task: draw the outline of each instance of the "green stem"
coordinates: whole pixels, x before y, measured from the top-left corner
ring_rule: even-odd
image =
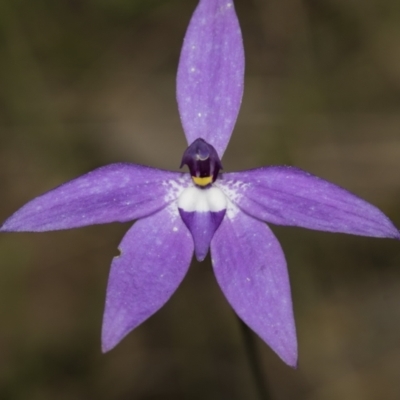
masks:
[[[256,348],[255,337],[253,333],[248,326],[238,319],[243,338],[245,349],[248,359],[252,375],[254,379],[257,392],[260,400],[273,400],[268,390],[268,387],[266,377],[262,370],[262,367],[260,358]]]

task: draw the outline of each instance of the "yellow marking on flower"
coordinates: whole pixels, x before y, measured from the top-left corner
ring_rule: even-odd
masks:
[[[202,187],[206,186],[212,183],[212,176],[202,177],[200,177],[192,176],[192,179],[195,184]]]

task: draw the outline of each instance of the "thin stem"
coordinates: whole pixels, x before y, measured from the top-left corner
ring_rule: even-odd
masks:
[[[263,373],[259,355],[256,348],[255,338],[253,332],[238,318],[239,323],[243,338],[245,349],[248,359],[250,366],[251,372],[254,378],[255,383],[258,394],[260,400],[272,400],[272,397],[269,392],[267,382],[265,377],[265,373]]]

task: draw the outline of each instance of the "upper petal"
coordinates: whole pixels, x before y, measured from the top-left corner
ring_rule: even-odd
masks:
[[[278,242],[266,224],[251,217],[238,210],[233,210],[228,208],[227,215],[214,236],[211,246],[211,253],[215,274],[218,282],[229,302],[240,318],[253,330],[289,365],[296,366],[297,360],[297,343],[288,275],[284,255]]]
[[[241,32],[232,0],[201,0],[193,15],[186,33],[181,53],[177,78],[177,97],[180,115],[187,140],[189,145],[196,139],[201,137],[213,146],[221,158],[229,141],[240,107],[243,91],[244,69],[244,53]]]
[[[292,167],[279,166],[281,167],[267,167],[241,172],[224,174],[223,179],[219,180],[219,185],[231,199],[245,212],[257,218],[275,224],[296,226],[319,230],[377,237],[400,238],[399,232],[390,220],[376,207],[340,187],[299,169]]]
[[[190,178],[186,175],[133,164],[125,164],[119,163],[99,168],[64,184],[32,200],[10,217],[1,227],[0,231],[41,231],[65,229],[103,223],[128,221],[149,215],[159,210],[178,197],[184,187],[190,184]]]
[[[121,255],[113,259],[108,283],[102,333],[102,343],[103,351],[108,351],[116,345],[133,329],[162,307],[174,292],[187,272],[193,252],[193,242],[189,232],[180,217],[176,205],[172,203],[169,207],[149,217],[137,221],[124,237],[120,245]]]

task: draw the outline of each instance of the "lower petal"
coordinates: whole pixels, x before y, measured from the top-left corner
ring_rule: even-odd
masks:
[[[192,235],[193,239],[196,257],[198,261],[203,261],[207,255],[210,244],[214,234],[220,225],[224,217],[226,209],[218,212],[186,212],[179,208],[180,215],[182,219]]]
[[[193,252],[193,242],[189,232],[180,217],[176,205],[172,205],[149,217],[137,221],[124,237],[120,245],[121,255],[113,259],[108,283],[102,333],[102,346],[104,352],[110,350],[115,346],[131,331],[162,307],[176,290],[187,272]]]
[[[193,238],[196,257],[200,262],[206,257],[210,244],[215,232],[220,225],[226,212],[227,200],[225,196],[221,190],[215,187],[205,188],[200,188],[193,186],[183,190],[178,200],[179,212],[183,221],[191,233]]]
[[[284,254],[277,240],[267,225],[237,210],[231,213],[228,208],[227,215],[214,236],[211,246],[212,262],[217,280],[228,301],[241,319],[253,330],[290,366],[296,366],[297,360],[297,341],[293,314],[289,279]]]

